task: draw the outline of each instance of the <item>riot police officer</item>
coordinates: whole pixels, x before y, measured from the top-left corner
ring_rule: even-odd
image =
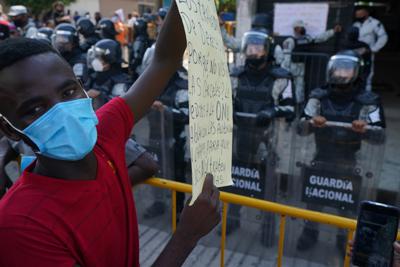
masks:
[[[52,37],[52,45],[59,51],[62,56],[71,66],[77,78],[81,79],[84,83],[87,79],[88,75],[88,70],[86,64],[86,54],[81,51],[79,47],[79,37],[75,27],[71,24],[67,23],[61,23],[55,28],[54,33]]]
[[[51,40],[53,33],[54,35],[54,30],[51,28],[47,27],[43,27],[39,29],[38,30],[38,31],[36,35],[35,34],[35,39],[42,40],[50,44],[51,44]]]
[[[135,38],[130,56],[129,64],[129,68],[132,73],[133,79],[136,80],[140,73],[138,67],[142,64],[145,52],[151,45],[151,41],[148,35],[147,30],[147,22],[143,19],[138,19],[134,25],[134,32]]]
[[[359,78],[362,71],[362,62],[358,54],[351,50],[347,50],[338,53],[330,58],[327,68],[327,85],[321,88],[316,89],[311,92],[299,125],[298,134],[305,136],[314,133],[316,150],[313,161],[314,169],[323,168],[324,172],[330,171],[347,170],[354,168],[357,162],[357,154],[361,148],[361,141],[365,140],[371,143],[380,144],[384,142],[384,135],[385,119],[379,96],[371,92],[366,92],[360,85],[363,81]],[[306,250],[315,245],[319,235],[318,224],[307,222],[297,244],[298,250]],[[346,237],[340,232],[337,236],[337,245],[340,250],[344,250]],[[321,211],[323,206],[308,202],[307,207],[314,210]],[[328,123],[347,123],[350,127],[331,127]],[[377,127],[372,130],[366,130],[370,126]],[[345,209],[340,209],[338,213],[345,213]]]
[[[98,105],[102,105],[114,97],[119,96],[127,91],[133,82],[128,74],[124,72],[121,66],[122,60],[122,53],[120,45],[116,40],[104,39],[99,41],[89,49],[87,56],[87,60],[89,67],[95,71],[89,76],[89,78],[85,85],[86,90],[95,90],[100,92],[100,96],[96,99]]]
[[[79,33],[83,36],[83,40],[81,42],[80,47],[83,52],[87,52],[91,47],[97,43],[100,39],[99,35],[96,32],[96,28],[95,26],[90,19],[86,18],[82,18],[78,20],[77,25],[77,29]]]
[[[117,31],[116,30],[113,21],[107,18],[104,18],[100,20],[98,24],[99,32],[101,39],[107,39],[116,40]]]
[[[305,56],[298,55],[294,55],[291,53],[305,53],[313,51],[313,44],[325,42],[331,38],[337,33],[342,31],[341,25],[336,25],[334,28],[321,33],[318,35],[313,37],[308,34],[306,28],[306,23],[302,20],[297,20],[292,23],[293,29],[293,36],[286,39],[282,44],[284,56],[281,66],[291,72],[294,78],[295,85],[296,89],[296,100],[299,104],[304,102],[305,98],[305,87],[304,76],[306,75]]]
[[[185,158],[187,138],[185,128],[189,122],[189,118],[188,114],[189,110],[188,85],[188,75],[186,70],[182,66],[173,76],[170,80],[164,91],[157,101],[156,100],[152,107],[160,111],[165,108],[169,109],[173,115],[173,132],[174,144],[173,148],[174,162],[174,179],[179,182],[186,182],[185,176],[186,177],[187,164]],[[146,211],[144,214],[145,218],[152,218],[157,216],[163,214],[166,209],[165,205],[162,201],[156,200]],[[177,192],[177,214],[179,215],[184,206],[185,194]],[[153,139],[158,139],[161,137],[157,136],[157,130],[151,133]],[[159,127],[158,125],[149,125],[153,130]]]
[[[272,60],[273,56],[271,50],[271,39],[269,35],[260,31],[250,31],[244,34],[242,45],[242,52],[245,57],[245,66],[233,73],[234,93],[234,120],[237,130],[236,150],[234,154],[234,161],[238,160],[242,162],[250,162],[258,164],[260,173],[264,174],[261,179],[272,179],[269,175],[265,174],[265,167],[268,162],[272,162],[274,153],[270,147],[271,130],[273,127],[273,122],[275,118],[281,117],[291,120],[295,117],[294,102],[294,95],[290,73],[284,69],[274,65]],[[240,221],[231,217],[228,221],[227,235],[239,226]],[[273,199],[275,194],[272,183],[267,187],[271,190],[266,193],[268,199]],[[229,213],[239,218],[239,207],[232,206]],[[269,243],[262,239],[263,245]],[[247,114],[245,117],[240,114]]]

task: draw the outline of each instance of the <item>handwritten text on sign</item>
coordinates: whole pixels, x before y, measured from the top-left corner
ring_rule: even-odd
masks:
[[[190,124],[190,142],[192,165],[193,193],[191,205],[201,192],[206,173],[214,174],[214,184],[219,187],[232,185],[231,173],[232,149],[232,99],[231,86],[225,52],[222,39],[214,0],[176,0],[185,29],[189,58],[189,102]]]

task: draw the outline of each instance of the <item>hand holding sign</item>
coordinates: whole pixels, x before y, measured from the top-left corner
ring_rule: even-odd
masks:
[[[188,67],[189,77],[189,91],[190,141],[193,187],[192,205],[200,194],[206,173],[214,173],[214,182],[217,187],[232,185],[231,171],[232,159],[232,130],[233,126],[232,107],[232,92],[227,62],[214,0],[176,0],[185,30],[189,55],[189,63]]]
[[[208,174],[205,179],[203,186],[202,192],[192,206],[186,206],[184,209],[180,218],[180,222],[178,226],[177,232],[181,233],[186,239],[191,240],[195,244],[201,238],[207,234],[219,223],[221,218],[219,208],[219,191],[213,184],[213,175]]]

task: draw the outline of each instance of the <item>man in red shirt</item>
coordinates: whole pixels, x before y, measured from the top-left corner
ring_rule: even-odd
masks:
[[[28,39],[14,39],[0,43],[0,131],[14,141],[22,140],[34,150],[37,158],[24,172],[20,178],[0,201],[0,266],[122,266],[139,266],[139,247],[137,218],[125,161],[125,145],[134,123],[141,119],[179,66],[186,44],[183,26],[175,2],[163,27],[153,62],[142,76],[123,97],[114,99],[94,113],[91,102],[75,77],[71,68],[53,48],[39,41]],[[210,232],[221,219],[218,210],[219,192],[213,184],[211,176],[207,176],[202,193],[193,206],[185,208],[181,216],[179,226],[164,250],[153,266],[181,266],[200,238]]]

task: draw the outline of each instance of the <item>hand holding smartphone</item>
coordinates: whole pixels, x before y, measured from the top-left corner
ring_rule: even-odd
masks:
[[[355,266],[366,267],[392,267],[393,257],[393,244],[396,239],[398,229],[400,210],[396,207],[370,201],[363,201],[360,206],[354,245],[352,262]]]

